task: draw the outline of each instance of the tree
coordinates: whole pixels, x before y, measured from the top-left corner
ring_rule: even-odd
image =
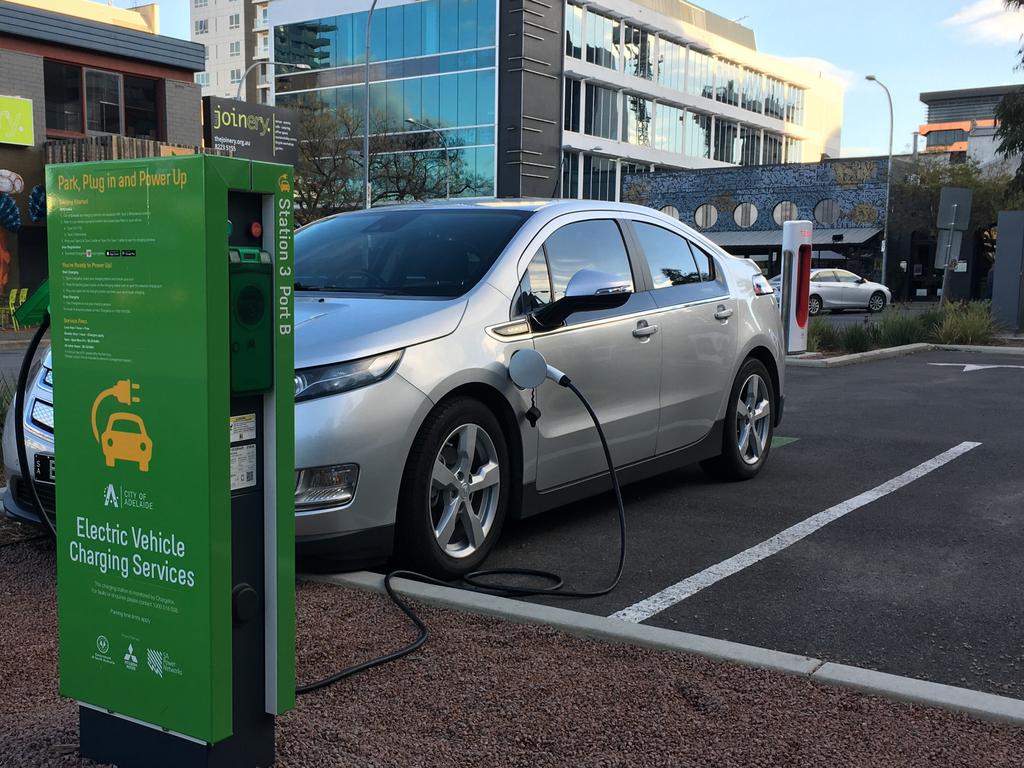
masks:
[[[997,107],[995,115],[998,122],[997,136],[1001,140],[997,151],[1005,157],[1021,156],[1022,160],[1011,180],[1012,187],[1018,191],[1024,191],[1024,89],[1019,89],[1004,96]],[[1024,0],[1004,0],[1005,5],[1009,10],[1021,11],[1024,7]],[[1024,65],[1024,45],[1017,51],[1020,60],[1016,66],[1019,71]]]
[[[358,209],[362,206],[362,139],[363,129],[362,116],[347,109],[329,110],[317,105],[299,105],[299,157],[296,169],[296,219],[302,225],[334,213]],[[374,203],[444,198],[448,173],[444,150],[437,136],[428,131],[396,130],[382,113],[371,117],[370,162],[371,195]],[[449,139],[451,196],[492,194],[491,182],[471,169],[457,136]]]

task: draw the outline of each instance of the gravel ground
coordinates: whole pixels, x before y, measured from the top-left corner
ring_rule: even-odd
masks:
[[[1024,730],[999,726],[936,710],[899,704],[768,672],[726,665],[699,658],[575,638],[550,629],[524,626],[422,606],[420,612],[432,630],[430,643],[416,655],[300,699],[297,709],[278,720],[278,766],[495,766],[937,766],[1021,766],[1024,762]],[[0,692],[0,766],[92,766],[76,756],[77,718],[74,705],[57,697],[52,545],[39,539],[0,547]],[[404,643],[412,631],[383,596],[314,583],[299,584],[299,676],[303,681]]]

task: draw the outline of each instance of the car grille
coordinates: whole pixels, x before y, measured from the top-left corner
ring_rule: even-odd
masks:
[[[35,512],[35,504],[32,498],[32,491],[28,483],[20,479],[11,478],[11,490],[13,498],[19,506],[28,511]],[[51,515],[55,515],[55,487],[52,483],[37,481],[36,487],[39,498],[46,512]]]

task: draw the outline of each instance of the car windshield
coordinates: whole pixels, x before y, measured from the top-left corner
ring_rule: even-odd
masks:
[[[423,296],[452,298],[462,295],[479,281],[532,212],[520,210],[393,208],[341,215],[313,223],[297,231],[295,236],[296,290],[339,291],[390,295]]]

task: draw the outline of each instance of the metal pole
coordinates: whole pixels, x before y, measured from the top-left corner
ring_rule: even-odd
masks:
[[[868,75],[865,79],[877,83],[884,90],[887,97],[889,113],[889,135],[887,176],[884,225],[882,247],[882,269],[881,282],[885,285],[887,278],[888,248],[889,221],[893,157],[893,123],[894,119],[891,93],[887,87],[873,75]]]
[[[956,220],[956,216],[958,205],[954,203],[952,207],[951,218],[949,225],[949,230],[944,261],[943,278],[939,305],[941,309],[945,305],[947,298],[948,287],[951,270],[951,257]]]
[[[439,139],[444,149],[446,164],[446,179],[445,184],[446,192],[445,199],[450,200],[450,185],[451,175],[450,156],[448,144],[444,135],[436,128],[413,118],[406,118],[406,122],[413,125],[419,126],[435,134]]]
[[[372,0],[368,13],[365,32],[364,71],[364,88],[365,92],[364,107],[363,167],[363,189],[364,209],[369,209],[371,206],[369,180],[369,166],[370,162],[369,151],[370,117],[370,57],[372,16],[378,0]]]

